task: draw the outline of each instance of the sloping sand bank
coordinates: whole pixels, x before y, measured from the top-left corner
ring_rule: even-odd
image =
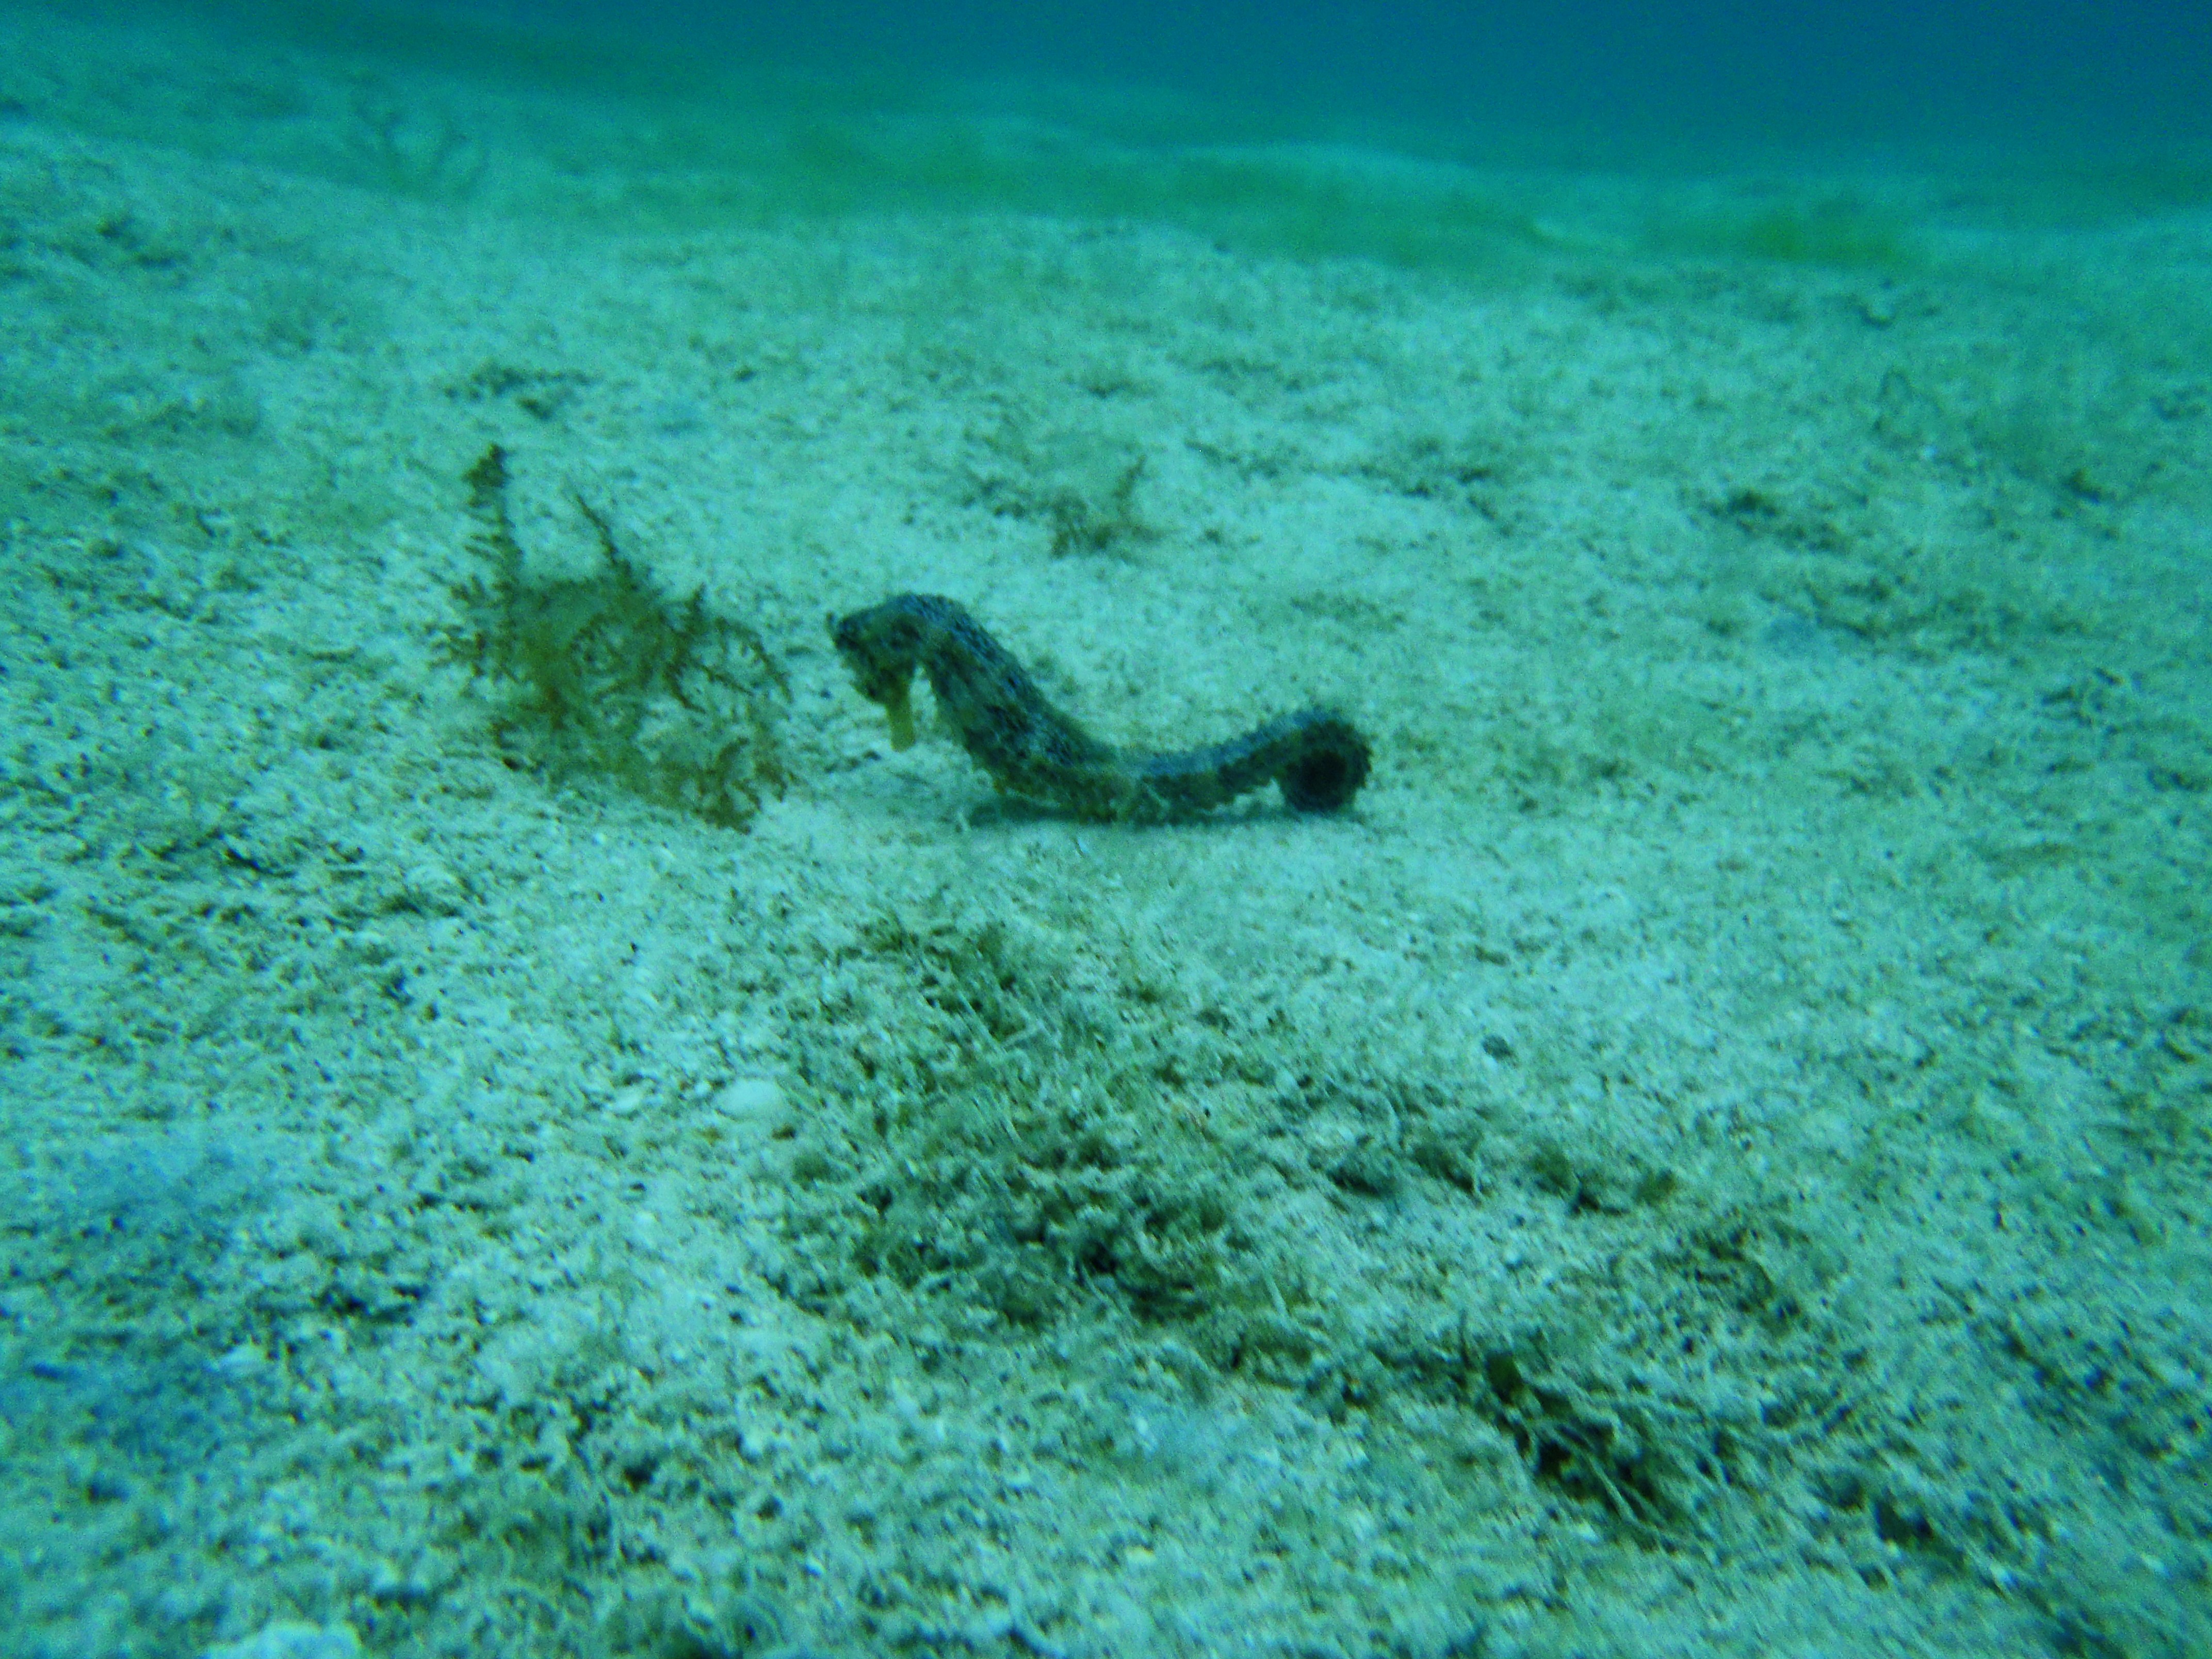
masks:
[[[2207,859],[2212,768],[2212,217],[2186,188],[1772,175],[1697,184],[1482,173],[1334,149],[1134,149],[1012,124],[747,123],[746,110],[143,25],[71,31],[11,14],[0,78],[0,1580],[13,1653],[518,1654],[2130,1655],[2212,1651]],[[1211,741],[1309,702],[1340,705],[1373,738],[1376,775],[1347,815],[1294,817],[1271,800],[1177,829],[1084,825],[1006,801],[941,737],[898,754],[834,659],[823,618],[910,589],[957,597],[1104,735],[1155,745]],[[623,670],[692,592],[738,644],[706,737],[685,684]],[[532,573],[527,629],[486,585],[504,535]],[[1083,185],[1063,213],[1006,184],[1045,174]],[[607,624],[614,553],[647,598]]]

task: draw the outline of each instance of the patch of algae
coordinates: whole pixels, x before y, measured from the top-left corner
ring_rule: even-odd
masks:
[[[447,654],[507,690],[494,727],[504,748],[556,776],[606,776],[647,801],[727,827],[745,828],[768,794],[781,794],[787,780],[779,731],[790,684],[757,632],[742,621],[710,613],[700,591],[679,604],[664,596],[620,548],[606,516],[579,496],[574,503],[597,536],[603,568],[587,578],[534,579],[527,574],[507,499],[509,476],[506,451],[493,445],[465,475],[480,532],[471,544],[489,569],[449,585],[466,618],[446,633]]]

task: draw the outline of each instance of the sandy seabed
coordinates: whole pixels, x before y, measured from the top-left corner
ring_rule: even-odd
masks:
[[[142,22],[96,29],[11,13],[0,41],[0,1648],[23,1656],[611,1655],[2171,1656],[2212,1652],[2212,1002],[2205,899],[2212,778],[2212,212],[1926,180],[1559,181],[1482,262],[1295,254],[1159,220],[964,207],[640,216],[622,203],[703,189],[577,131],[623,120],[521,86]],[[1004,799],[941,733],[898,754],[830,650],[823,617],[909,589],[959,598],[1102,733],[1136,744],[1212,742],[1293,705],[1335,702],[1371,735],[1376,774],[1349,813],[1297,817],[1269,799],[1174,829],[1085,825]],[[604,531],[635,571],[759,641],[743,744],[702,761],[667,687],[599,726],[481,639],[487,547],[508,533],[545,589],[595,580]],[[731,812],[655,785],[687,761],[736,768]],[[1356,179],[1382,159],[1319,150],[1299,163]],[[496,504],[468,480],[496,445],[509,482]]]

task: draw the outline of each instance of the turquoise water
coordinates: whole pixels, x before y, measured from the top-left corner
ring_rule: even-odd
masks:
[[[2190,1656],[2212,1650],[2212,959],[2203,891],[2212,839],[2212,221],[2203,17],[2179,9],[1483,13],[1479,9],[662,9],[649,30],[591,9],[0,7],[0,1651],[29,1656],[731,1655]],[[1140,752],[1205,747],[1316,705],[1358,728],[1374,769],[1345,811],[1293,812],[1271,787],[1191,823],[1116,823],[996,788],[927,689],[892,723],[841,661],[824,623],[910,592],[951,598],[1100,742]]]
[[[444,5],[438,15],[606,31],[678,52],[721,52],[821,72],[1048,79],[1139,87],[1260,104],[1291,118],[1416,123],[1506,139],[1537,134],[1616,149],[1651,145],[2017,143],[2095,151],[2203,143],[2212,133],[2203,89],[2212,80],[2212,27],[2200,7],[2142,1],[2094,9],[2019,3],[1965,9],[1863,3],[1804,7],[1771,0],[1709,7],[1627,5],[1595,0],[1547,8],[1379,0],[1357,5],[1285,6],[1232,0],[1200,7],[1137,4],[884,6],[665,6],[641,27],[627,9],[574,0],[562,6]]]

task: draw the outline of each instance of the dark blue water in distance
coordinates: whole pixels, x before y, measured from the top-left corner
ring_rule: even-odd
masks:
[[[2029,145],[2063,152],[2160,151],[2212,142],[2212,0],[2122,0],[2122,3],[1738,0],[1668,4],[1585,0],[1553,5],[1382,0],[1271,4],[1268,0],[1085,0],[1050,5],[995,0],[924,5],[900,0],[765,4],[700,0],[642,7],[619,0],[439,0],[447,15],[647,36],[677,50],[816,71],[1054,79],[1147,87],[1207,97],[1273,101],[1327,118],[1605,134],[1666,143]]]

